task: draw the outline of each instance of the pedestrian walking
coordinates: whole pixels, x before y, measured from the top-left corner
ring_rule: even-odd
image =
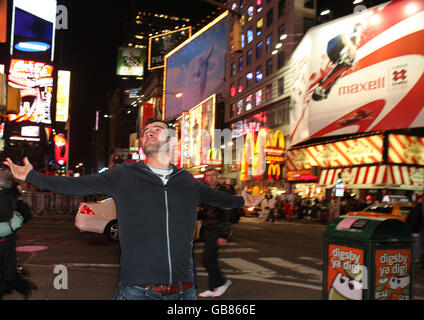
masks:
[[[271,222],[275,222],[275,215],[276,203],[276,199],[271,196],[269,196],[268,203],[268,215],[266,221],[272,220],[271,221]]]
[[[202,256],[202,262],[208,273],[208,279],[209,289],[199,294],[200,297],[218,297],[224,294],[231,284],[232,284],[230,280],[226,279],[218,265],[218,254],[219,248],[227,245],[227,240],[232,230],[232,224],[231,222],[234,212],[205,204],[199,212],[198,218],[201,219],[205,232],[205,247]],[[218,184],[218,173],[214,167],[208,167],[204,173],[204,183],[216,190],[224,191],[228,190],[223,186]]]
[[[285,216],[288,221],[292,222],[293,220],[292,209],[289,201],[285,200],[284,207]]]
[[[114,300],[172,300],[176,299],[191,300],[196,299],[196,292],[194,286],[194,268],[192,255],[193,239],[197,217],[196,207],[201,203],[223,208],[236,208],[244,205],[253,206],[263,198],[251,195],[243,190],[241,198],[211,188],[195,179],[192,174],[171,164],[173,147],[175,143],[174,132],[165,121],[148,119],[140,141],[146,157],[146,162],[126,163],[114,167],[100,174],[85,175],[77,177],[49,176],[36,172],[27,158],[23,158],[24,166],[17,165],[8,157],[4,163],[8,165],[16,178],[32,184],[42,190],[49,190],[56,193],[81,195],[104,194],[113,197],[117,206],[120,244],[121,249],[119,282],[115,291]]]

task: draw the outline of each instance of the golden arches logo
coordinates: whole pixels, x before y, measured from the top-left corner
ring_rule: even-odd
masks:
[[[221,149],[212,148],[208,150],[206,161],[209,164],[221,164],[222,162],[222,154]]]
[[[283,151],[285,147],[285,140],[284,135],[281,130],[274,131],[271,129],[263,128],[258,131],[256,142],[253,131],[246,135],[241,161],[240,180],[246,182],[249,178],[249,164],[251,168],[251,176],[260,176],[266,171],[266,148],[269,147],[281,148]]]
[[[276,164],[270,164],[268,168],[268,175],[269,179],[274,176],[277,181],[281,175],[281,169],[280,164],[274,163]]]

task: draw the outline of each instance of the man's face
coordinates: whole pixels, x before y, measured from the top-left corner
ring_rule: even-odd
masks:
[[[155,153],[159,153],[159,151],[168,151],[166,150],[161,150],[161,147],[165,144],[169,142],[170,138],[167,131],[168,129],[165,123],[158,122],[153,122],[145,127],[143,134],[141,138],[141,142],[143,150],[146,156],[151,155]]]
[[[210,186],[215,186],[217,184],[218,174],[217,172],[212,170],[213,171],[209,171],[204,174],[204,182]]]

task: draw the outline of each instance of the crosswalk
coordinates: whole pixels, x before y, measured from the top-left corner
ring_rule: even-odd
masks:
[[[280,257],[259,257],[256,255],[244,255],[241,257],[236,257],[224,253],[258,252],[258,250],[241,246],[239,244],[230,242],[226,248],[221,248],[220,253],[219,262],[221,269],[227,278],[270,283],[286,286],[300,287],[318,291],[322,291],[322,260],[311,257],[296,257],[293,261]],[[197,265],[198,276],[206,276],[208,275],[205,269],[202,265]],[[195,254],[203,251],[203,244],[196,244]]]

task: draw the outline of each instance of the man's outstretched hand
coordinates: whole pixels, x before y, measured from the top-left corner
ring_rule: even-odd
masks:
[[[26,177],[28,174],[33,168],[32,164],[29,161],[27,157],[26,156],[23,160],[24,164],[23,166],[16,165],[10,158],[6,158],[6,159],[3,163],[6,165],[8,165],[14,177],[19,180],[25,181]]]
[[[241,194],[241,195],[244,199],[245,204],[244,205],[244,206],[249,207],[255,206],[261,202],[264,198],[264,196],[258,195],[252,195],[248,193],[247,192],[247,187],[245,187]]]

